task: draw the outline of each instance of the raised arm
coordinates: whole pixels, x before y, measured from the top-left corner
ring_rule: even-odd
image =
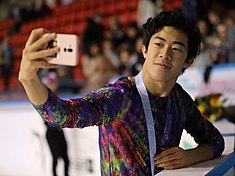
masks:
[[[45,49],[44,48],[50,40],[52,40],[56,38],[56,34],[55,33],[51,33],[51,34],[44,37],[42,37],[44,34],[49,33],[46,29],[40,28],[32,31],[26,43],[25,47],[23,51],[18,78],[19,80],[22,84],[30,101],[34,104],[36,105],[40,105],[46,102],[48,95],[48,91],[44,84],[43,85],[38,75],[38,70],[41,68],[54,68],[58,66],[51,64],[50,64],[46,61],[42,59],[59,51],[59,48]]]

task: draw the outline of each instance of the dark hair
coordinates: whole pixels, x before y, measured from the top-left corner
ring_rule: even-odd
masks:
[[[155,33],[160,31],[163,27],[167,26],[171,26],[184,32],[188,35],[188,55],[186,60],[190,59],[191,58],[196,58],[196,57],[200,52],[200,46],[201,40],[199,28],[197,27],[195,22],[194,19],[186,15],[181,11],[177,10],[178,11],[174,10],[170,11],[163,11],[158,14],[154,17],[150,17],[147,21],[143,26],[143,43],[147,51],[150,39]]]

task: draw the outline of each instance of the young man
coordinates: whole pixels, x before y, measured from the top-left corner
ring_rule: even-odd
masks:
[[[92,92],[81,98],[61,100],[46,87],[41,81],[37,74],[38,68],[51,68],[55,66],[48,63],[41,59],[47,56],[58,52],[59,48],[47,50],[42,49],[46,43],[55,38],[55,34],[48,35],[47,37],[39,38],[47,32],[45,29],[39,29],[33,30],[26,44],[23,54],[19,75],[19,79],[23,85],[30,100],[37,111],[47,122],[53,126],[57,126],[73,128],[83,128],[87,126],[95,125],[99,126],[99,137],[101,168],[101,175],[153,175],[159,172],[163,169],[173,169],[185,167],[201,161],[207,160],[221,155],[224,149],[224,142],[223,138],[217,129],[201,115],[191,98],[176,81],[179,75],[192,64],[200,49],[200,33],[193,20],[180,12],[174,11],[165,11],[150,19],[143,26],[144,33],[142,53],[146,60],[140,73],[135,77],[124,77],[111,84]],[[199,145],[195,149],[185,150],[179,147],[180,140],[183,128],[188,131]]]

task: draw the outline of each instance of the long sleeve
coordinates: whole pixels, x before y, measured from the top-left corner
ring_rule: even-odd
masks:
[[[218,130],[212,123],[202,116],[200,112],[189,95],[185,95],[185,101],[186,119],[185,128],[187,132],[191,134],[194,138],[195,142],[199,143],[197,144],[204,143],[210,145],[213,151],[213,156],[214,158],[221,155],[224,149],[224,140],[222,136]]]
[[[33,105],[36,110],[41,116],[44,120],[48,122],[52,126],[57,126],[73,128],[77,127],[80,128],[108,123],[114,119],[116,115],[119,110],[123,95],[122,97],[121,91],[115,88],[110,86],[111,87],[106,87],[98,90],[89,94],[82,98],[66,99],[64,100],[57,97],[53,92],[48,89],[49,93],[48,98],[45,104],[39,106],[37,105]],[[118,100],[116,104],[112,104],[114,99]],[[120,104],[117,103],[120,102]]]
[[[57,126],[75,128],[81,128],[93,125],[98,125],[99,133],[100,161],[101,175],[150,175],[151,170],[150,167],[150,162],[148,146],[147,128],[142,105],[140,97],[134,83],[128,78],[123,78],[112,84],[110,84],[81,98],[63,100],[59,98],[50,91],[47,100],[43,105],[37,106],[34,105],[35,108],[42,117],[46,121],[52,126]]]

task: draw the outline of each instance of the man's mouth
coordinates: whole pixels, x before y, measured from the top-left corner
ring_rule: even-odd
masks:
[[[160,63],[155,63],[155,65],[157,65],[165,69],[169,69],[171,67],[166,64]]]

